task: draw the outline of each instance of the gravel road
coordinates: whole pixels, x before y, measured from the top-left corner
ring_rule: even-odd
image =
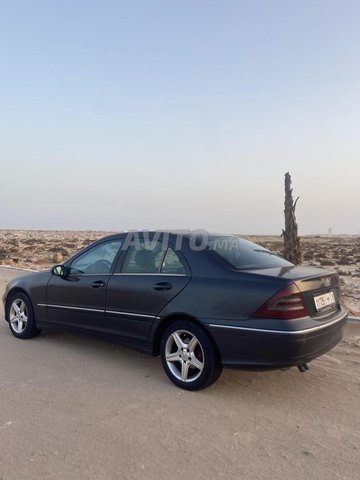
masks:
[[[296,369],[263,373],[224,371],[218,382],[207,390],[196,393],[182,391],[173,386],[162,371],[159,359],[107,342],[71,333],[44,332],[38,338],[25,341],[14,339],[0,313],[0,480],[85,479],[113,480],[241,479],[349,479],[360,478],[360,323],[349,326],[344,341],[332,352],[313,362],[309,371],[301,375]],[[7,280],[23,272],[0,268],[0,295]]]

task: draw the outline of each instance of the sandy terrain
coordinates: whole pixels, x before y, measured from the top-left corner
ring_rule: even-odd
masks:
[[[216,385],[204,391],[196,393],[181,391],[169,382],[162,370],[159,359],[93,338],[62,332],[44,332],[36,339],[25,341],[14,339],[0,313],[0,444],[0,478],[4,480],[66,479],[107,480],[129,479],[140,480],[199,479],[254,480],[287,478],[305,480],[309,478],[353,480],[359,476],[360,422],[359,396],[360,392],[360,324],[349,325],[344,341],[330,353],[312,362],[309,372],[301,374],[296,370],[257,373],[225,370]],[[8,279],[23,272],[0,268],[0,296]]]
[[[80,335],[60,332],[44,333],[34,340],[22,341],[12,336],[0,313],[0,445],[0,476],[2,480],[76,479],[89,480],[174,480],[188,478],[194,479],[259,480],[277,479],[306,480],[310,478],[353,480],[359,476],[360,422],[359,396],[360,392],[360,324],[349,324],[344,341],[330,353],[313,362],[308,373],[300,374],[297,369],[263,373],[224,371],[218,382],[206,391],[196,393],[180,391],[170,383],[163,372],[159,360],[123,347]],[[0,296],[6,281],[22,272],[0,268]]]
[[[56,263],[61,263],[78,250],[111,232],[75,231],[30,231],[0,230],[0,264],[37,270],[48,268]],[[360,312],[360,236],[309,236],[302,238],[304,257],[304,263],[333,267],[339,272],[342,284],[343,299],[346,305],[357,312]],[[283,238],[272,236],[252,236],[247,238],[281,254],[283,250]]]

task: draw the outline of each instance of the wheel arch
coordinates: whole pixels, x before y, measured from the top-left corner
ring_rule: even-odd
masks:
[[[5,304],[5,319],[8,323],[9,322],[8,313],[8,309],[9,299],[15,294],[20,293],[26,295],[30,301],[31,307],[33,310],[33,306],[29,293],[23,288],[18,286],[14,286],[12,289],[7,292]]]
[[[180,320],[184,320],[189,321],[201,328],[208,336],[211,340],[216,351],[220,358],[219,350],[212,336],[206,328],[203,323],[193,316],[188,314],[177,313],[175,314],[171,314],[162,319],[159,324],[158,324],[154,333],[152,344],[152,352],[154,356],[158,356],[160,353],[160,349],[161,339],[163,334],[168,326],[175,322]]]

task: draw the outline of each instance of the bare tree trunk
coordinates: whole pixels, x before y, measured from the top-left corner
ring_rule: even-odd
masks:
[[[295,212],[297,202],[299,198],[299,196],[294,203],[292,192],[293,193],[291,177],[288,171],[285,175],[285,208],[284,212],[285,216],[285,229],[282,234],[284,238],[284,257],[289,261],[297,265],[302,262],[302,254],[299,235],[298,237],[298,226],[296,221]]]

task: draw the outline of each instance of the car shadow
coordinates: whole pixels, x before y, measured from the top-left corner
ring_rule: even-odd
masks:
[[[54,368],[55,374],[60,360],[62,368],[73,367],[78,378],[90,371],[101,375],[105,383],[123,382],[130,377],[134,388],[144,387],[144,382],[154,390],[167,390],[171,389],[188,395],[223,396],[225,392],[228,399],[234,396],[249,397],[249,401],[258,401],[262,402],[264,398],[271,399],[272,392],[276,392],[276,399],[281,390],[286,397],[287,390],[291,390],[292,394],[303,393],[309,383],[311,377],[314,381],[313,369],[301,375],[295,367],[285,371],[278,370],[263,372],[224,369],[218,381],[210,387],[200,392],[185,392],[172,385],[163,370],[159,357],[154,357],[140,351],[89,334],[63,330],[44,330],[39,337],[24,342],[14,338],[5,324],[0,327],[0,336],[8,336],[9,340],[13,341],[12,348],[17,348],[17,344],[22,349],[26,343],[26,351],[37,349],[36,359],[46,358],[47,368]]]

